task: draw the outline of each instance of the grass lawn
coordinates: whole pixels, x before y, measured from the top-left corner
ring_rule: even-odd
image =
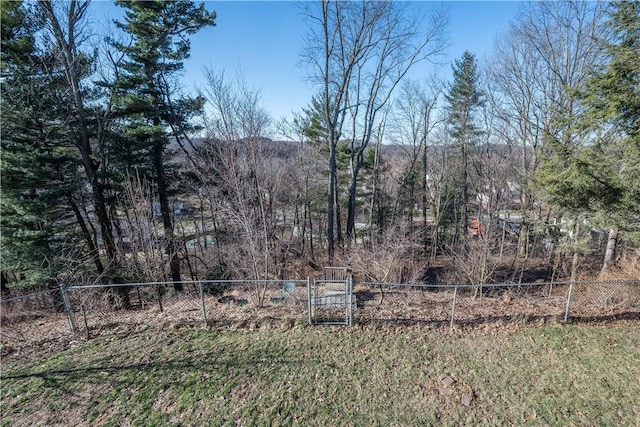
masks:
[[[257,330],[208,330],[193,328],[142,331],[93,339],[32,365],[12,367],[2,373],[1,426],[40,425],[159,425],[272,425],[363,426],[468,425],[569,425],[640,426],[640,329],[636,323],[605,326],[553,325],[510,328],[489,326],[449,332],[422,326],[363,325],[351,327],[312,327],[300,324],[283,324]]]

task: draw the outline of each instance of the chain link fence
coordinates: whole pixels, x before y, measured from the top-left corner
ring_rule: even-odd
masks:
[[[354,320],[359,322],[376,321],[444,324],[449,326],[493,322],[531,322],[564,321],[586,319],[611,318],[624,315],[632,317],[640,315],[640,280],[634,281],[607,281],[544,283],[468,285],[438,285],[362,282],[354,287],[359,309]]]
[[[130,284],[107,287],[99,286],[66,288],[78,332],[90,336],[102,334],[109,329],[117,331],[145,327],[150,325],[162,327],[177,327],[191,325],[226,327],[238,327],[249,326],[250,322],[267,319],[278,320],[288,318],[305,318],[307,280],[240,280],[236,281],[217,281],[183,282],[181,291],[176,291],[173,283],[154,283]]]
[[[249,280],[184,282],[179,292],[173,283],[143,283],[108,286],[67,286],[4,299],[0,303],[0,340],[2,360],[14,357],[37,357],[39,351],[48,352],[72,347],[82,340],[110,334],[130,333],[152,328],[178,328],[186,326],[257,329],[278,327],[287,328],[307,322],[309,318],[308,291],[312,280]],[[498,284],[480,286],[361,282],[353,282],[353,323],[389,322],[434,324],[449,327],[495,322],[499,323],[612,319],[622,317],[640,319],[640,280],[628,281]]]

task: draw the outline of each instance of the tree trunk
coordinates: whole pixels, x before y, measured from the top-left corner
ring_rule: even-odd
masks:
[[[52,299],[53,307],[57,313],[61,313],[65,311],[65,307],[63,297],[61,292],[60,287],[55,281],[52,280],[47,283],[47,289],[50,293]]]
[[[607,244],[605,252],[603,266],[600,274],[603,275],[608,271],[615,261],[615,255],[617,246],[618,236],[618,231],[616,228],[612,228],[609,230]]]
[[[92,149],[84,106],[84,101],[80,84],[80,74],[78,66],[75,36],[76,27],[84,15],[86,7],[79,6],[75,3],[70,4],[71,9],[69,13],[68,32],[65,37],[51,2],[39,3],[49,19],[56,41],[63,54],[63,64],[67,80],[73,94],[75,113],[79,133],[76,145],[80,153],[87,180],[91,184],[95,213],[99,223],[107,257],[111,268],[117,266],[116,253],[111,222],[109,218],[104,195],[104,188],[98,177],[98,170],[99,164],[95,159]]]
[[[0,271],[0,295],[1,299],[10,298],[11,294],[11,292],[7,285],[8,285],[9,281],[8,278],[8,274],[4,271]]]
[[[311,207],[310,203],[307,199],[305,209],[305,220],[309,219],[308,220],[308,225],[309,229],[308,233],[309,237],[309,250],[311,259],[314,260],[315,258],[314,250],[313,235],[313,221]],[[303,242],[304,240],[304,233],[303,235]]]
[[[89,250],[91,256],[94,262],[94,264],[99,275],[102,275],[104,272],[104,267],[98,250],[94,243],[93,237],[89,230],[88,226],[77,205],[70,194],[67,194],[67,199],[70,205],[76,216],[77,221],[81,229]]]
[[[361,155],[358,155],[357,162],[353,165],[353,169],[349,191],[348,209],[347,224],[347,228],[346,232],[348,241],[350,242],[355,241],[355,224],[356,208],[357,186],[357,181],[361,164]]]
[[[463,238],[466,238],[468,234],[469,219],[468,218],[468,163],[467,146],[466,142],[463,142],[462,149],[462,160],[463,162],[462,173],[463,174],[462,179],[462,230],[461,228]]]
[[[421,199],[422,205],[422,216],[423,238],[424,250],[427,254],[428,246],[427,220],[428,200],[428,196],[427,192],[428,190],[427,167],[427,147],[425,142],[422,153],[422,195]]]
[[[156,173],[157,187],[161,213],[163,222],[165,238],[167,242],[166,251],[170,264],[171,276],[174,286],[175,291],[179,292],[183,290],[183,286],[181,282],[180,267],[180,261],[176,250],[174,232],[172,224],[168,195],[167,185],[164,171],[163,156],[163,144],[160,142],[155,142],[153,150],[153,162]]]
[[[335,186],[336,180],[336,148],[334,144],[330,142],[329,165],[329,182],[327,204],[327,256],[329,265],[333,265],[334,257],[334,224],[336,188]]]
[[[334,176],[334,198],[335,220],[335,240],[338,244],[339,247],[342,247],[344,240],[342,230],[342,215],[339,194],[339,189],[337,173]]]
[[[374,241],[373,228],[373,224],[374,212],[377,206],[376,200],[377,196],[379,175],[379,167],[381,143],[378,139],[375,148],[374,156],[373,173],[372,187],[371,194],[371,200],[369,210],[368,228],[369,240],[370,243]]]
[[[570,277],[571,282],[575,282],[577,277],[577,272],[579,264],[579,254],[578,250],[577,245],[579,238],[580,227],[579,224],[579,218],[577,217],[575,218],[574,235],[573,242],[574,246],[571,266]]]

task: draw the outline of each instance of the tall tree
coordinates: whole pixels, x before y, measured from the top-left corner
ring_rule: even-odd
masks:
[[[356,75],[349,101],[353,107],[349,109],[350,127],[350,181],[347,213],[346,236],[352,242],[355,238],[355,229],[357,193],[359,174],[365,163],[365,153],[372,139],[382,140],[383,135],[375,135],[376,131],[384,129],[383,125],[385,112],[390,106],[392,94],[411,68],[419,62],[432,58],[439,54],[445,47],[443,36],[446,23],[446,15],[436,11],[424,26],[422,20],[412,14],[405,4],[390,2],[379,2],[378,9],[373,9],[372,17],[373,32],[368,41],[372,51],[356,65]]]
[[[46,18],[46,27],[52,36],[55,44],[56,56],[63,71],[69,94],[69,110],[64,120],[68,124],[73,143],[80,156],[83,169],[92,192],[92,200],[96,216],[98,220],[109,264],[112,268],[117,264],[114,239],[105,193],[104,171],[105,163],[101,162],[95,148],[102,144],[100,132],[92,126],[92,122],[102,122],[104,117],[99,114],[93,114],[87,104],[91,102],[84,82],[91,73],[91,65],[95,58],[90,50],[82,51],[82,42],[87,41],[87,35],[83,33],[85,27],[87,11],[90,2],[86,0],[74,0],[67,3],[42,2],[38,3]],[[99,274],[103,269],[97,251],[94,250],[94,260]],[[104,122],[97,128],[105,128]],[[62,3],[63,9],[57,8]]]
[[[541,146],[539,164],[535,172],[536,184],[540,190],[539,197],[550,203],[558,215],[567,217],[579,231],[578,224],[588,216],[593,219],[594,208],[593,201],[616,198],[617,189],[606,186],[601,178],[606,168],[605,164],[596,165],[597,175],[585,174],[585,167],[595,159],[588,154],[590,139],[581,128],[581,118],[584,106],[578,94],[583,90],[593,68],[605,60],[601,42],[607,31],[604,22],[606,5],[601,2],[568,1],[555,3],[545,2],[528,5],[523,11],[518,27],[519,38],[534,52],[541,68],[534,75],[532,85],[539,95],[537,110],[540,115],[539,125]],[[579,233],[575,232],[562,235],[566,242],[562,255],[563,269],[571,272],[571,278],[575,279],[581,255],[585,252]]]
[[[319,85],[323,112],[323,127],[327,129],[329,150],[328,166],[329,170],[327,205],[327,252],[329,263],[333,262],[334,257],[336,205],[336,159],[338,142],[342,139],[349,139],[351,147],[351,182],[350,186],[347,225],[347,236],[353,239],[355,219],[355,195],[358,173],[364,161],[364,152],[375,131],[382,111],[388,102],[395,87],[414,64],[437,53],[443,48],[442,35],[446,21],[443,15],[436,13],[423,34],[419,34],[420,21],[411,19],[405,5],[388,1],[370,2],[347,2],[322,0],[317,8],[313,3],[306,10],[311,25],[304,53],[310,67],[310,79]],[[344,121],[350,117],[350,129],[346,129]]]
[[[58,147],[54,148],[51,139],[48,144],[43,137],[52,128],[51,123],[46,117],[52,104],[51,99],[45,95],[47,82],[41,66],[36,45],[36,32],[42,29],[42,22],[35,19],[35,13],[20,2],[9,2],[1,8],[1,72],[2,80],[1,91],[2,125],[0,129],[0,153],[2,190],[0,194],[0,260],[3,277],[9,273],[22,279],[23,284],[40,284],[49,280],[49,272],[45,260],[53,258],[54,254],[51,243],[54,233],[52,226],[53,211],[59,204],[49,197],[50,193],[48,170],[42,167],[42,159],[55,159],[53,152],[59,153]]]
[[[407,209],[410,223],[413,221],[413,214],[414,206],[418,205],[418,198],[421,194],[422,222],[425,246],[427,242],[428,187],[427,183],[429,155],[427,145],[433,131],[442,122],[442,118],[435,115],[439,96],[442,89],[440,83],[433,81],[428,86],[424,86],[414,81],[406,81],[402,86],[395,104],[396,108],[391,121],[391,140],[398,143],[403,147],[407,157],[405,169],[400,180],[394,210],[394,215],[399,210]]]
[[[96,158],[91,155],[90,128],[83,109],[83,98],[85,91],[80,84],[91,72],[91,55],[80,54],[75,39],[79,37],[85,10],[84,3],[70,2],[54,11],[52,3],[46,2],[33,4],[12,2],[2,9],[2,108],[3,112],[2,147],[3,248],[5,261],[13,259],[20,270],[20,265],[30,265],[29,271],[19,273],[26,278],[41,270],[48,281],[55,280],[56,267],[69,247],[76,246],[87,251],[99,275],[104,269],[97,243],[98,239],[86,209],[92,198],[85,189],[92,188],[94,212],[107,211],[99,201],[102,194],[102,186],[96,172]],[[61,33],[59,15],[66,16],[65,32]],[[79,245],[75,235],[84,240],[85,245]],[[70,68],[67,54],[71,56],[74,68]]]
[[[529,239],[529,231],[533,221],[532,214],[535,200],[531,180],[539,162],[540,134],[543,120],[548,109],[543,101],[544,93],[537,84],[540,74],[545,72],[538,53],[522,40],[522,36],[516,22],[507,33],[497,39],[492,60],[489,67],[488,76],[492,90],[488,92],[488,100],[492,112],[496,118],[495,132],[499,135],[500,142],[509,148],[514,161],[512,166],[517,175],[513,181],[519,191],[521,212],[518,253],[526,258]]]
[[[586,83],[585,90],[580,94],[586,106],[584,121],[588,134],[596,137],[594,143],[590,144],[588,152],[592,161],[586,164],[591,166],[586,172],[592,176],[598,176],[601,181],[608,182],[600,210],[604,215],[605,225],[609,226],[609,236],[602,269],[604,274],[613,264],[620,232],[634,240],[640,241],[640,147],[640,3],[632,1],[620,1],[611,3],[607,25],[611,32],[608,40],[603,40],[607,60],[606,64],[596,68]],[[603,165],[607,165],[606,174],[600,174]],[[615,200],[609,200],[612,194],[617,196]]]
[[[277,257],[274,206],[278,202],[277,187],[280,166],[275,163],[265,136],[271,123],[270,115],[260,106],[260,92],[247,88],[241,78],[237,88],[225,81],[224,75],[217,75],[211,70],[206,70],[207,86],[205,93],[212,108],[207,118],[208,141],[206,145],[197,152],[196,157],[201,165],[198,175],[203,185],[203,190],[224,228],[234,236],[232,240],[242,243],[242,248],[233,248],[225,258],[224,264],[228,263],[244,276],[252,276],[256,278],[273,276],[275,261]],[[246,255],[238,257],[238,253],[245,251]]]
[[[475,56],[466,50],[461,59],[455,61],[453,68],[453,81],[449,86],[445,98],[448,104],[448,113],[447,122],[451,136],[460,150],[462,164],[461,169],[461,185],[462,191],[460,203],[461,213],[461,230],[463,235],[467,234],[469,221],[468,214],[469,190],[469,159],[472,149],[480,133],[480,128],[475,119],[474,114],[483,103],[483,95],[479,87],[479,75]]]
[[[124,22],[116,22],[117,26],[128,34],[132,39],[129,44],[113,42],[114,46],[125,55],[122,71],[114,84],[118,94],[116,106],[120,115],[127,123],[126,135],[141,147],[145,147],[152,168],[157,190],[166,241],[166,249],[170,262],[171,275],[176,290],[181,290],[180,260],[177,253],[169,199],[169,184],[166,169],[165,152],[172,137],[180,144],[187,136],[184,127],[191,115],[199,109],[199,99],[182,97],[175,91],[176,77],[190,53],[190,44],[188,37],[205,27],[214,25],[216,14],[207,11],[204,4],[197,6],[192,2],[184,0],[170,1],[133,1],[119,0],[115,3],[126,9]]]

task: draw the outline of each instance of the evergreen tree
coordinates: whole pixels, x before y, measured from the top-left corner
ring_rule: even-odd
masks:
[[[601,130],[593,150],[602,150],[614,168],[613,178],[617,187],[621,187],[620,199],[617,208],[628,215],[621,215],[621,227],[639,231],[633,224],[638,224],[640,213],[640,3],[633,1],[622,1],[612,3],[608,25],[612,31],[612,40],[604,45],[609,60],[606,66],[597,69],[588,81],[582,96],[587,107],[585,122],[587,130]]]
[[[449,127],[449,132],[460,150],[462,164],[461,171],[461,198],[460,202],[462,227],[462,234],[466,236],[469,222],[468,213],[469,187],[469,159],[472,148],[475,144],[475,140],[480,133],[480,129],[476,124],[474,118],[474,111],[483,104],[483,95],[478,86],[479,76],[475,56],[466,50],[460,60],[456,60],[453,69],[453,81],[449,86],[449,91],[444,95],[448,103],[448,112],[447,123]]]
[[[37,3],[36,12],[42,15],[45,30],[43,44],[47,51],[48,70],[56,70],[50,76],[60,79],[60,85],[50,85],[51,97],[57,98],[56,108],[50,111],[51,117],[63,124],[65,135],[65,145],[74,152],[83,173],[78,188],[84,190],[73,193],[82,196],[81,201],[92,206],[85,206],[85,214],[81,212],[81,207],[70,198],[71,208],[81,229],[97,272],[102,280],[106,280],[105,269],[100,254],[99,241],[107,258],[108,270],[117,271],[118,264],[107,196],[109,184],[108,160],[103,157],[105,129],[108,128],[110,104],[108,100],[101,106],[104,94],[97,86],[88,84],[88,80],[92,76],[96,62],[96,47],[88,45],[85,29],[89,0],[72,0],[64,3],[41,2]],[[99,237],[92,224],[90,213],[92,207],[100,232]]]
[[[599,195],[600,210],[603,214],[605,225],[609,227],[609,238],[602,271],[606,271],[613,264],[619,232],[635,241],[640,242],[640,170],[640,3],[632,1],[619,1],[612,4],[607,25],[611,31],[611,40],[605,43],[605,51],[609,60],[606,65],[595,70],[581,95],[587,107],[584,123],[587,131],[596,136],[595,142],[588,149],[590,175],[600,176],[598,180],[607,184],[598,186],[609,191]]]
[[[640,146],[640,3],[633,1],[620,1],[612,3],[607,25],[611,31],[611,41],[606,41],[604,46],[608,59],[607,65],[597,68],[587,83],[586,88],[581,94],[588,107],[588,118],[591,123],[596,122],[601,125],[607,123],[614,125],[618,130],[618,134],[632,145]]]
[[[181,96],[175,93],[175,75],[183,68],[183,61],[189,57],[190,45],[187,37],[207,26],[214,25],[215,13],[208,12],[203,4],[197,7],[190,1],[183,0],[171,1],[133,1],[117,0],[117,4],[127,9],[123,22],[116,22],[117,26],[126,32],[133,39],[130,44],[112,42],[114,46],[126,55],[122,71],[114,85],[117,92],[116,106],[120,115],[125,121],[125,134],[134,151],[146,157],[139,160],[151,167],[151,177],[156,184],[170,262],[172,279],[176,290],[181,290],[180,264],[175,243],[169,200],[169,185],[166,167],[166,151],[172,137],[179,142],[186,137],[188,120],[201,106],[200,100]]]
[[[575,215],[588,214],[594,225],[609,228],[609,240],[603,266],[603,272],[612,264],[619,231],[630,237],[640,241],[640,106],[640,3],[623,1],[612,4],[606,25],[610,31],[606,40],[601,40],[604,59],[601,65],[596,65],[583,86],[574,89],[575,95],[583,107],[581,111],[559,116],[558,121],[566,131],[554,135],[548,133],[546,139],[548,151],[538,175],[538,180],[545,190],[550,201],[564,210]]]
[[[37,105],[29,106],[31,99],[31,92],[36,93],[37,80],[30,84],[33,77],[36,73],[35,42],[33,34],[36,30],[36,22],[27,18],[28,12],[22,6],[21,2],[9,2],[1,8],[2,55],[1,68],[2,76],[1,95],[2,119],[0,152],[2,191],[0,195],[0,257],[3,274],[11,273],[33,284],[47,280],[47,274],[41,267],[42,261],[51,255],[48,238],[50,234],[41,220],[47,212],[38,196],[39,184],[46,178],[40,175],[41,169],[36,166],[38,156],[41,150],[38,144],[32,144],[35,138],[29,129],[36,129],[33,122],[36,116]],[[43,101],[41,97],[34,97],[38,100]]]
[[[294,117],[294,126],[299,129],[303,133],[304,142],[314,145],[318,145],[323,149],[323,153],[328,153],[329,149],[328,144],[328,132],[323,123],[322,103],[317,96],[313,96],[307,107],[303,107],[301,113]]]
[[[78,175],[79,163],[76,152],[69,143],[73,137],[61,117],[68,117],[67,107],[70,103],[64,71],[57,61],[53,45],[35,43],[37,36],[44,27],[45,21],[33,5],[11,2],[2,7],[2,101],[3,123],[1,130],[2,149],[0,154],[2,163],[1,228],[2,271],[11,273],[25,285],[54,284],[56,275],[67,261],[63,255],[71,248],[83,248],[79,238],[87,238],[88,251],[100,261],[98,253],[88,232],[78,204],[83,203],[82,177]]]

